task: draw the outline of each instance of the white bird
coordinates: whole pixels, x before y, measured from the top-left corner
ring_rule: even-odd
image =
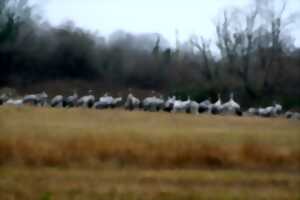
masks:
[[[77,102],[77,103],[78,106],[82,106],[86,108],[92,108],[94,104],[95,100],[95,96],[93,95],[92,94],[93,91],[91,90],[89,90],[89,95],[81,97]]]
[[[230,114],[236,114],[240,116],[242,115],[241,109],[239,104],[234,101],[234,95],[232,92],[230,95],[230,100],[222,105],[223,111],[224,112]]]
[[[46,105],[48,96],[46,92],[41,92],[43,93],[36,94],[26,95],[23,99],[23,103],[26,104],[37,105],[44,106]]]
[[[264,108],[259,107],[261,108],[258,108],[258,115],[264,117],[270,117],[274,115],[275,113],[273,111],[273,107],[271,106]]]
[[[123,100],[123,98],[121,97],[116,97],[118,98],[114,98],[112,106],[114,108],[120,106]]]
[[[292,119],[296,120],[300,120],[300,113],[296,112],[295,112],[291,118]]]
[[[199,112],[200,113],[209,112],[211,109],[213,105],[209,99],[205,100],[199,103],[198,113]]]
[[[32,94],[30,95],[28,95],[24,96],[23,100],[25,104],[37,105],[38,103],[38,97],[36,95]]]
[[[98,101],[96,103],[95,101],[94,107],[98,109],[102,109],[106,108],[113,107],[114,99],[112,96],[108,96],[107,92],[106,94],[105,92],[104,96],[100,97]]]
[[[190,98],[187,98],[189,99],[185,101],[177,100],[174,101],[173,110],[172,110],[174,113],[179,112],[187,112],[189,107],[189,105],[191,102]]]
[[[0,97],[0,105],[2,105],[7,101],[9,97],[5,94],[2,94]]]
[[[19,107],[23,105],[23,99],[8,99],[5,103],[5,105],[8,105],[15,106]]]
[[[78,99],[78,95],[76,91],[75,92],[74,90],[73,95],[67,97],[64,101],[64,107],[72,107],[76,106],[77,101]]]
[[[196,115],[199,114],[199,103],[195,101],[190,101],[190,103],[188,105],[187,113],[196,114]]]
[[[53,97],[50,103],[50,106],[53,107],[63,107],[64,105],[63,106],[64,102],[64,97],[62,95],[58,95],[54,97]]]
[[[105,95],[104,93],[104,96],[99,98],[99,101],[105,103],[110,106],[113,102],[114,100],[115,99],[111,96],[108,96],[107,92]]]
[[[174,104],[176,100],[176,97],[174,96],[172,97],[168,97],[168,98],[164,104],[164,106],[163,110],[166,112],[171,112],[173,110]]]
[[[126,109],[131,111],[135,109],[140,107],[141,101],[133,95],[134,94],[129,93],[125,103],[125,107]]]
[[[256,108],[250,107],[252,108],[249,108],[247,112],[248,114],[248,115],[252,116],[257,115],[259,115],[258,109]]]
[[[295,114],[293,112],[289,111],[287,111],[284,115],[285,117],[289,119],[293,117],[292,116]]]
[[[211,107],[211,111],[209,111],[213,114],[219,114],[223,111],[223,107],[222,103],[221,96],[222,95],[218,94],[218,99]]]
[[[273,106],[269,106],[265,108],[259,108],[258,111],[258,115],[264,117],[275,117],[279,115],[282,111],[282,106],[280,104],[274,103],[274,105]]]
[[[158,111],[162,109],[164,105],[164,101],[162,97],[160,98],[159,98],[155,96],[151,97],[148,97],[143,100],[142,105],[145,111]]]
[[[274,102],[274,106],[273,106],[276,114],[278,115],[282,112],[283,108],[282,105],[278,104],[279,103]]]

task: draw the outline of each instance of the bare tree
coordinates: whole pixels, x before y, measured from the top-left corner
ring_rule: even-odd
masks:
[[[276,81],[284,69],[283,58],[285,52],[284,37],[282,33],[284,26],[288,25],[292,17],[283,18],[286,6],[286,1],[282,1],[282,5],[275,4],[281,9],[277,11],[273,5],[274,1],[269,0],[257,1],[259,0],[254,0],[251,6],[247,10],[235,9],[225,11],[223,17],[216,25],[217,39],[217,47],[219,48],[224,66],[230,70],[230,73],[236,74],[241,80],[245,90],[249,95],[253,97],[257,96],[257,89],[253,88],[257,83],[253,84],[253,77],[258,78],[257,73],[262,72],[262,90],[264,94],[270,94],[274,92]],[[254,69],[257,64],[261,67],[258,69]],[[258,63],[254,63],[257,59]],[[295,16],[294,14],[290,16]]]
[[[214,76],[213,62],[211,61],[213,60],[211,51],[210,42],[209,40],[205,40],[202,36],[200,39],[200,42],[198,37],[195,36],[190,39],[190,41],[191,45],[197,49],[201,56],[200,59],[201,59],[201,63],[203,67],[203,71],[202,69],[203,74],[208,81],[213,81],[215,77]]]

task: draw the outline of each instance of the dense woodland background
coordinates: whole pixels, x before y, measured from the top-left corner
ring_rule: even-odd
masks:
[[[210,96],[215,99],[217,93],[227,94],[232,91],[237,94],[237,98],[243,105],[268,104],[276,99],[286,107],[300,107],[300,48],[294,46],[294,41],[289,32],[289,27],[293,24],[299,22],[297,13],[285,14],[285,3],[278,9],[273,9],[268,0],[254,1],[246,9],[229,9],[223,12],[215,23],[217,40],[211,40],[198,36],[191,36],[190,40],[183,42],[177,42],[176,47],[170,47],[167,40],[158,34],[134,34],[118,31],[108,37],[79,28],[70,21],[58,27],[54,27],[38,17],[38,11],[25,0],[0,0],[0,87],[25,88],[33,88],[37,85],[43,85],[46,81],[50,86],[49,90],[58,91],[65,87],[67,92],[73,90],[72,85],[63,83],[81,82],[108,90],[113,88],[120,91],[129,88],[147,91],[155,90],[165,94],[176,94],[184,98],[188,95],[198,101]],[[202,24],[195,24],[200,29]]]

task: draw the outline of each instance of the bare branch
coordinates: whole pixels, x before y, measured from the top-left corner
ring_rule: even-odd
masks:
[[[287,1],[285,0],[283,0],[283,4],[281,10],[280,10],[278,18],[281,18],[286,9],[287,3]]]

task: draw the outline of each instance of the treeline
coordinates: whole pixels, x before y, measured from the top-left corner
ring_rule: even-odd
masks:
[[[282,9],[276,10],[270,5],[271,1],[256,1],[250,6],[243,10],[234,9],[225,11],[216,24],[217,41],[215,46],[211,41],[201,37],[193,36],[186,42],[178,43],[173,49],[164,38],[157,34],[146,34],[136,35],[119,31],[106,38],[77,27],[70,22],[56,28],[38,19],[35,15],[35,9],[29,5],[26,0],[0,0],[0,87],[21,85],[26,86],[40,82],[52,80],[76,80],[99,81],[112,86],[130,87],[148,90],[157,90],[184,96],[188,94],[195,99],[199,100],[209,96],[213,97],[218,93],[226,94],[232,91],[238,94],[238,98],[246,104],[277,100],[288,106],[300,106],[300,49],[295,47],[293,39],[289,34],[287,24],[296,20],[295,15],[284,17],[285,5],[282,5]]]

